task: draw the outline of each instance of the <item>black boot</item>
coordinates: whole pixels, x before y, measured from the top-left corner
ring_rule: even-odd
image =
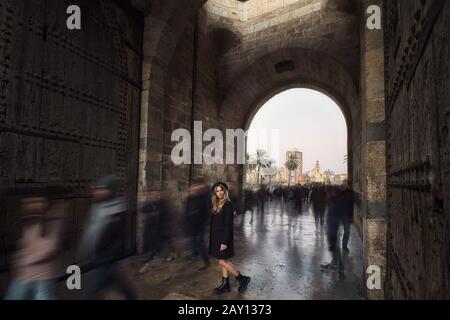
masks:
[[[239,285],[238,289],[239,293],[243,293],[246,291],[247,287],[250,282],[251,278],[240,274],[236,278],[239,283]]]
[[[222,278],[222,283],[219,287],[214,289],[214,293],[215,295],[219,295],[226,292],[230,292],[231,291],[230,286],[229,279],[228,277],[226,278]]]

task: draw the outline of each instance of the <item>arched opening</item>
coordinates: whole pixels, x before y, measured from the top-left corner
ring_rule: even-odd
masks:
[[[256,154],[257,150],[264,150],[273,165],[271,170],[264,170],[268,173],[273,171],[273,175],[264,175],[262,171],[259,177],[250,174],[244,179],[245,185],[254,187],[259,182],[290,185],[300,183],[316,182],[337,184],[348,178],[348,132],[346,118],[336,101],[329,96],[319,91],[306,88],[293,88],[274,95],[255,109],[248,120],[246,128],[249,132],[248,137],[247,152],[251,156]],[[289,175],[278,171],[284,169],[287,153],[298,148],[302,154],[300,167],[293,180],[287,179]],[[322,164],[323,174],[315,177],[309,176],[317,161]]]
[[[247,243],[240,249],[245,251],[247,261],[255,261],[253,267],[264,266],[273,272],[282,271],[286,275],[270,285],[280,298],[280,292],[290,292],[286,299],[329,299],[335,294],[352,299],[362,299],[362,293],[359,289],[363,267],[363,257],[362,242],[355,228],[346,222],[341,224],[338,234],[339,258],[345,269],[344,276],[340,279],[340,273],[320,268],[336,258],[329,250],[329,226],[334,220],[328,216],[332,214],[329,204],[324,210],[318,210],[317,193],[320,184],[325,186],[322,199],[326,203],[335,189],[348,179],[348,155],[351,150],[348,137],[349,133],[348,118],[337,100],[320,90],[301,87],[295,87],[278,91],[264,99],[253,108],[244,127],[248,130],[247,147],[247,163],[244,170],[243,185],[245,198],[242,217],[238,218],[240,228],[237,234],[241,243]],[[293,160],[298,165],[294,168],[289,167]],[[349,241],[344,240],[346,234],[350,235]]]

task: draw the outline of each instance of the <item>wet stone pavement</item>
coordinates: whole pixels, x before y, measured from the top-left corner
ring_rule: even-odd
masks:
[[[313,214],[305,205],[301,214],[293,208],[293,204],[276,201],[267,203],[264,214],[248,212],[235,218],[235,256],[231,261],[239,268],[242,273],[252,278],[246,294],[237,293],[238,282],[230,276],[232,291],[219,296],[214,296],[211,291],[221,283],[221,272],[216,260],[212,259],[210,267],[205,271],[198,271],[203,264],[201,259],[191,260],[189,249],[177,250],[177,256],[171,261],[167,261],[167,254],[151,260],[146,271],[141,269],[148,260],[143,257],[133,257],[121,262],[121,272],[133,287],[139,299],[165,299],[176,300],[183,299],[270,300],[362,300],[362,243],[356,231],[352,226],[349,246],[350,254],[344,257],[345,267],[345,278],[341,280],[336,272],[322,271],[320,265],[329,262],[331,258],[328,251],[325,232],[317,234]],[[121,295],[109,289],[99,298],[110,299],[122,299]],[[61,289],[60,299],[73,299],[80,298],[77,294]],[[83,276],[82,283],[88,281],[89,273]],[[187,243],[183,247],[188,248]]]

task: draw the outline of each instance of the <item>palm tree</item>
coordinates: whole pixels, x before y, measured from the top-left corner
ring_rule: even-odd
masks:
[[[298,159],[294,156],[296,155],[290,154],[285,164],[285,167],[288,169],[289,173],[288,185],[290,185],[291,181],[291,178],[292,174],[291,173],[292,171],[296,171],[300,163]]]
[[[259,185],[260,176],[261,168],[267,168],[271,166],[274,161],[269,158],[266,151],[261,149],[258,149],[256,155],[255,162],[257,170],[257,185]]]
[[[247,181],[251,184],[253,180],[252,175],[253,177],[252,173],[255,172],[255,171],[257,167],[256,160],[256,156],[248,153],[246,153],[246,168],[248,176],[247,176],[249,180]]]
[[[256,163],[255,158],[254,156],[249,154],[250,153],[246,153],[246,165],[247,171],[252,172],[256,169]]]

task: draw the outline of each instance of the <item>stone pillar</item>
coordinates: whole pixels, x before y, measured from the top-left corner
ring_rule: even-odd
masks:
[[[167,71],[167,66],[168,62],[161,58],[157,51],[163,27],[166,23],[148,14],[145,19],[143,42],[142,83],[140,122],[139,153],[138,186],[138,202],[142,202],[147,200],[146,193],[150,191],[161,189],[161,165],[163,158],[163,124],[164,116],[162,108],[163,104],[164,87],[162,86],[163,80],[163,76]],[[138,254],[143,254],[143,240],[144,216],[138,210],[136,220],[136,250]],[[169,43],[172,38],[166,35],[165,39]]]
[[[385,156],[386,152],[385,121],[384,67],[383,30],[369,30],[366,25],[368,7],[372,5],[378,5],[382,11],[383,4],[381,0],[364,0],[362,4],[361,39],[361,79],[362,149],[362,166],[363,188],[362,193],[364,258],[364,284],[366,288],[366,297],[370,299],[384,299],[384,283],[386,271],[386,163]],[[368,266],[378,266],[381,270],[382,277],[381,282],[382,286],[381,290],[367,289],[366,283],[368,274],[366,272]]]

